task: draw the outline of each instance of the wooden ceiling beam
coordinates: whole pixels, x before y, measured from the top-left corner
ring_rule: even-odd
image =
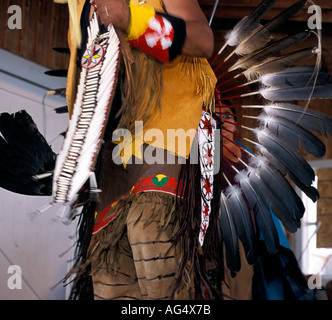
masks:
[[[230,7],[234,6],[241,7],[249,7],[254,8],[258,6],[262,1],[263,0],[220,0],[219,3],[218,7]],[[286,8],[293,4],[297,2],[299,0],[280,0],[275,3],[274,7],[277,8]],[[323,9],[330,9],[332,8],[332,4],[330,0],[314,0],[315,4],[319,6]],[[201,6],[209,6],[213,7],[215,0],[200,0],[198,1]],[[307,6],[310,6],[310,3],[308,3]]]
[[[275,33],[286,34],[295,34],[307,29],[307,25],[305,21],[289,21],[288,23],[282,26],[281,26],[275,30]],[[240,19],[215,18],[213,21],[212,25],[212,29],[215,31],[227,31],[227,32],[233,29],[233,28],[239,20]],[[332,33],[332,23],[323,23],[322,28],[322,32],[323,36],[327,36],[330,37]],[[263,25],[268,21],[261,21]]]
[[[215,18],[228,18],[241,19],[246,16],[252,12],[252,8],[246,7],[242,7],[240,11],[237,7],[232,7],[222,8],[218,7],[215,13]],[[312,16],[305,11],[301,11],[290,19],[290,21],[307,21]],[[332,9],[328,10],[322,10],[322,22],[332,23]],[[263,16],[263,19],[269,20],[279,14],[282,10],[276,8],[272,8],[268,13]],[[212,12],[212,7],[210,8],[202,8],[206,16],[209,18]]]
[[[250,1],[244,0],[234,0],[231,2],[220,2],[215,13],[215,18],[227,18],[240,19],[246,16],[251,13],[254,9],[261,1],[259,0],[254,0]],[[317,6],[319,2],[322,9],[322,22],[328,23],[332,23],[332,0],[316,0]],[[271,19],[293,4],[293,2],[280,0],[278,3],[263,16],[263,19]],[[212,12],[213,8],[214,1],[210,0],[200,0],[199,2],[204,13],[209,18]],[[305,8],[289,20],[291,21],[307,21],[311,16]]]

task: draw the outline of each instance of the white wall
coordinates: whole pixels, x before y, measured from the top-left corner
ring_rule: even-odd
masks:
[[[304,216],[301,222],[302,228],[296,233],[296,240],[298,244],[296,250],[296,257],[297,257],[303,273],[307,275],[316,275],[317,289],[320,286],[324,287],[328,281],[332,280],[332,248],[317,248],[317,233],[319,226],[317,222],[317,202],[313,203],[305,194],[300,192],[303,201],[306,209]],[[309,163],[315,170],[322,169],[328,169],[332,168],[332,159],[325,159],[323,160],[318,160],[310,161]],[[317,179],[314,183],[318,183]]]
[[[66,273],[68,266],[67,262],[72,252],[60,257],[62,253],[69,249],[73,242],[69,238],[74,232],[74,225],[67,226],[53,221],[56,213],[56,208],[52,208],[32,221],[31,214],[37,209],[50,201],[50,197],[37,197],[20,195],[0,189],[0,299],[65,299],[65,288],[61,285],[52,290],[50,288],[62,279]],[[66,105],[65,98],[44,95],[47,90],[65,87],[65,79],[52,77],[44,75],[45,68],[14,55],[0,48],[0,112],[7,112],[12,113],[24,109],[32,116],[41,133],[43,133],[55,152],[59,152],[64,138],[57,136],[62,132],[66,130],[68,125],[68,114],[59,115],[54,112],[54,108]],[[22,271],[22,289],[9,289],[8,280],[13,274],[7,273],[10,265],[18,265]]]

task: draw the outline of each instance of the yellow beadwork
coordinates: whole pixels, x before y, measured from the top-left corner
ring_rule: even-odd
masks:
[[[150,19],[154,17],[155,13],[154,9],[150,6],[146,5],[139,5],[131,4],[129,5],[131,14],[130,20],[130,24],[128,28],[127,33],[126,39],[129,41],[134,40],[138,38],[142,35],[144,34],[147,29],[148,28]]]

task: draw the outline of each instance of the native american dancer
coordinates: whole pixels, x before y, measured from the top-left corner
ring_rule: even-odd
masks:
[[[257,238],[261,235],[269,255],[279,251],[279,237],[271,214],[271,210],[287,230],[294,232],[299,228],[305,207],[289,182],[288,177],[314,201],[318,198],[317,190],[312,187],[315,172],[298,153],[299,138],[304,149],[318,158],[325,154],[325,146],[311,131],[324,135],[331,132],[331,117],[287,102],[331,97],[331,87],[327,72],[321,68],[321,38],[319,32],[306,31],[274,42],[272,32],[305,6],[306,1],[299,1],[263,26],[259,23],[263,15],[275,4],[276,0],[265,0],[249,16],[242,19],[229,34],[217,55],[208,62],[213,50],[213,34],[196,0],[173,1],[169,0],[126,1],[120,0],[73,1],[56,0],[56,2],[68,2],[71,18],[69,42],[71,57],[68,73],[67,96],[70,123],[62,151],[57,157],[35,127],[31,118],[23,112],[13,115],[1,114],[2,146],[8,156],[0,159],[9,174],[0,181],[3,188],[25,194],[53,195],[55,202],[81,209],[77,261],[70,275],[76,275],[71,298],[120,299],[217,299],[223,295],[211,282],[206,269],[216,269],[223,276],[224,263],[233,276],[241,270],[240,248],[249,268],[258,262]],[[230,103],[240,110],[262,109],[257,128],[242,125],[243,129],[254,133],[254,139],[243,139],[257,149],[253,153],[236,141],[236,151],[225,144],[225,159],[220,161],[222,153],[220,131],[228,121],[221,109]],[[21,158],[32,166],[21,166],[22,177],[7,164],[10,154],[22,154]],[[317,47],[282,53],[310,36],[317,36]],[[21,146],[20,137],[11,134],[11,127],[20,125],[34,143]],[[247,105],[246,98],[258,95],[266,101],[260,105]],[[314,65],[300,66],[295,64],[306,58],[314,59]],[[241,164],[240,170],[229,161],[229,157]],[[250,92],[237,92],[250,87]],[[239,151],[247,156],[244,162]],[[66,217],[61,210],[60,218]]]

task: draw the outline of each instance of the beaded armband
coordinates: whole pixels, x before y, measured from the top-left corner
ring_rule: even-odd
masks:
[[[163,63],[168,63],[175,59],[182,51],[186,36],[186,26],[184,21],[180,18],[174,17],[167,14],[155,12],[153,8],[149,6],[142,6],[130,4],[131,19],[126,38],[131,45],[136,48],[143,51]]]

